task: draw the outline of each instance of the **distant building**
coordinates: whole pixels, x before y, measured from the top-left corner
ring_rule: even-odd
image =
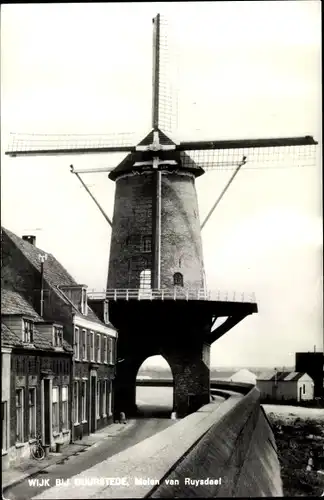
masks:
[[[256,384],[257,375],[247,369],[241,369],[233,374],[233,375],[229,377],[229,381],[234,382],[248,383],[252,384]]]
[[[324,354],[320,352],[298,352],[295,357],[296,367],[295,366],[296,371],[306,372],[314,381],[314,393],[315,397],[324,397]]]
[[[21,238],[6,229],[2,228],[2,273],[1,280],[2,288],[18,292],[40,317],[41,325],[37,324],[37,328],[50,338],[53,325],[56,327],[54,343],[60,335],[74,349],[69,391],[69,396],[72,423],[71,430],[71,439],[76,440],[105,426],[113,421],[113,383],[115,376],[117,330],[108,321],[108,302],[104,299],[95,305],[101,318],[91,308],[87,299],[87,285],[78,284],[62,265],[52,254],[46,254],[43,250],[36,248],[35,236],[25,236]],[[57,431],[52,426],[48,443],[47,438],[43,435],[46,444],[52,444]],[[53,384],[49,394],[53,401],[58,396]],[[52,361],[49,368],[54,371]]]
[[[276,370],[262,374],[257,379],[257,388],[261,391],[261,400],[278,400],[305,401],[314,399],[314,382],[310,376],[306,373],[298,372],[281,372]]]

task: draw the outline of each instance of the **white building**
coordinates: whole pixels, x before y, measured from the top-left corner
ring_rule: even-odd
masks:
[[[248,383],[253,384],[255,385],[256,383],[257,376],[252,372],[247,369],[242,369],[234,373],[230,378],[229,376],[229,381],[234,382]]]
[[[314,383],[312,379],[308,374],[299,372],[282,372],[274,370],[273,371],[262,374],[257,378],[257,387],[261,393],[261,399],[283,400],[305,401],[314,399]]]

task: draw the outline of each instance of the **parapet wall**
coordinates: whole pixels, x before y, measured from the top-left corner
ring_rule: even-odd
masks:
[[[79,474],[71,478],[70,484],[45,490],[35,498],[39,499],[118,498],[140,498],[241,497],[283,496],[279,465],[274,438],[268,421],[260,405],[260,392],[254,387],[243,383],[240,394],[234,391],[233,384],[227,390],[227,397],[222,404],[211,403],[166,429],[150,437]],[[82,488],[74,484],[75,479],[81,481],[85,477],[127,478],[127,484],[118,486],[96,484],[89,488]],[[207,483],[208,478],[213,480],[215,484]],[[219,394],[222,389],[215,389]]]
[[[280,468],[275,442],[270,425],[260,404],[260,392],[254,387],[240,402],[221,418],[213,424],[209,430],[201,439],[165,477],[149,496],[153,498],[166,498],[217,497],[242,497],[283,496]],[[216,484],[209,484],[208,479],[214,480]]]

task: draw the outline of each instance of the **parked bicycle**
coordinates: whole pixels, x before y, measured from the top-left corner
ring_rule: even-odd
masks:
[[[37,434],[36,437],[36,441],[32,447],[31,448],[31,457],[37,460],[43,460],[45,456],[45,450],[42,444],[42,439],[40,434]]]

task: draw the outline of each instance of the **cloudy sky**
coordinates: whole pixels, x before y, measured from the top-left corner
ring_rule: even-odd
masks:
[[[106,286],[110,238],[110,228],[90,198],[69,170],[71,162],[76,168],[112,166],[121,159],[115,155],[13,158],[4,156],[9,132],[42,133],[86,133],[135,132],[139,138],[150,131],[151,101],[152,18],[159,12],[165,15],[176,28],[173,42],[177,50],[179,99],[177,135],[181,138],[237,138],[306,135],[321,136],[321,43],[320,2],[310,0],[295,2],[226,2],[83,4],[51,4],[3,5],[1,20],[1,193],[2,225],[19,234],[36,234],[38,246],[54,254],[78,281],[100,291]],[[321,168],[319,162],[308,167],[273,169],[268,167],[252,170],[243,168],[203,231],[203,244],[208,287],[212,289],[256,292],[260,313],[246,319],[212,346],[212,365],[265,365],[274,366],[293,365],[294,351],[323,349],[322,306],[322,273]],[[196,181],[202,220],[232,173],[214,170]],[[85,179],[107,212],[112,215],[115,185],[103,174],[92,174]]]

